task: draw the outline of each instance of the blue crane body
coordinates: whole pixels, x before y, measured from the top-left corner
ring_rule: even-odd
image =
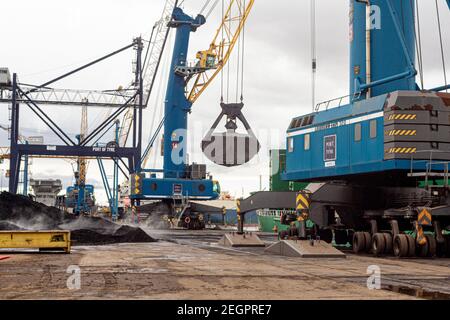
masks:
[[[82,186],[76,185],[67,187],[66,192],[65,207],[73,209],[73,214],[78,215],[83,214],[92,213],[94,205],[95,205],[95,201],[93,197],[94,193],[94,186],[89,184]]]
[[[145,170],[131,177],[131,196],[135,199],[145,199],[158,200],[171,199],[175,196],[181,196],[196,200],[213,200],[218,198],[220,194],[220,188],[217,181],[206,178],[206,171],[205,167],[192,176],[192,166],[187,165],[187,140],[188,118],[192,105],[186,96],[186,75],[176,72],[177,68],[187,67],[187,57],[189,46],[190,35],[206,22],[205,16],[199,15],[193,19],[179,8],[175,8],[169,26],[176,29],[176,34],[166,94],[164,117],[163,170],[147,170],[153,174],[150,178],[145,177]],[[163,173],[163,178],[157,178],[155,173]]]
[[[450,137],[448,130],[450,124],[446,115],[450,104],[448,94],[432,91],[419,91],[415,79],[415,35],[414,0],[409,6],[398,0],[374,0],[370,2],[371,6],[376,6],[372,19],[373,26],[370,33],[370,54],[367,53],[366,13],[366,4],[353,0],[350,7],[350,103],[334,108],[327,108],[307,115],[294,118],[287,131],[287,154],[285,179],[306,181],[360,178],[365,175],[392,173],[399,172],[403,174],[412,170],[425,170],[425,162],[411,162],[412,158],[418,160],[430,158],[430,152],[421,152],[427,150],[434,150],[434,160],[450,160]],[[367,59],[370,59],[370,75],[367,74]],[[378,27],[376,19],[380,19]]]

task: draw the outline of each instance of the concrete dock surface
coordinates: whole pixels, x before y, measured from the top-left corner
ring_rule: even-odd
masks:
[[[148,231],[151,235],[162,240],[156,243],[74,247],[71,254],[43,254],[28,252],[16,253],[2,252],[10,258],[0,261],[0,299],[224,299],[239,300],[254,299],[258,300],[339,299],[414,299],[427,298],[450,299],[450,259],[399,259],[388,257],[378,258],[348,254],[347,259],[289,258],[266,254],[263,248],[233,249],[219,247],[215,243],[224,232],[218,231]],[[381,279],[381,289],[368,289],[368,268],[379,268]],[[275,240],[266,235],[261,238],[268,242]],[[78,286],[76,281],[73,276],[79,276]]]

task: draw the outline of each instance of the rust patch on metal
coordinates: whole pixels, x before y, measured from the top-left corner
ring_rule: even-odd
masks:
[[[437,94],[443,101],[446,106],[450,107],[450,94],[444,93],[437,93]]]

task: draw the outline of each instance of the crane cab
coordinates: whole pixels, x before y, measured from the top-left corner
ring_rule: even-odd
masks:
[[[197,52],[196,58],[198,59],[198,63],[197,66],[204,69],[213,69],[217,68],[216,63],[217,56],[216,53],[215,54],[211,48],[210,50],[202,51]]]

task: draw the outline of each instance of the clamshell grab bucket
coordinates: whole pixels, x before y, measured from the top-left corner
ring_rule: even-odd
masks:
[[[206,157],[216,164],[223,166],[230,167],[239,166],[247,163],[260,151],[260,144],[247,121],[242,113],[244,103],[237,103],[229,104],[221,103],[222,111],[205,137],[202,141],[202,150]],[[226,117],[226,123],[225,127],[228,131],[220,133],[213,133],[225,115]],[[241,121],[247,132],[246,134],[236,132],[237,127],[237,118]]]

